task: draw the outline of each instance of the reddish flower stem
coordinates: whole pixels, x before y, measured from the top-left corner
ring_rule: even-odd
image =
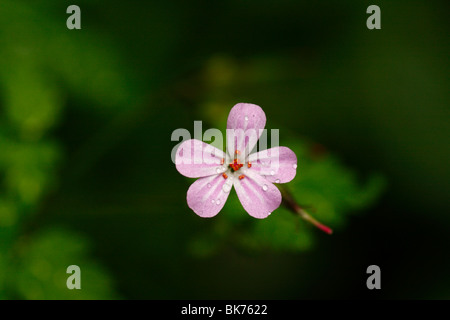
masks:
[[[303,219],[309,222],[324,232],[328,234],[332,234],[333,233],[332,229],[318,221],[309,214],[307,213],[305,209],[300,206],[295,200],[292,194],[284,187],[279,186],[282,196],[282,204],[293,213],[299,216]]]

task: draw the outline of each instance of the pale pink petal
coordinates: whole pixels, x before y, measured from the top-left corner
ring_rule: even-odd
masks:
[[[262,133],[266,122],[266,117],[264,111],[257,105],[246,103],[238,103],[230,111],[227,122],[227,151],[232,159],[237,149],[244,157],[253,149]]]
[[[276,147],[270,149],[264,150],[257,153],[251,154],[248,158],[251,164],[251,170],[253,170],[264,176],[268,181],[276,183],[285,183],[290,181],[295,177],[297,169],[297,158],[294,152],[290,149],[286,147]]]
[[[262,219],[267,217],[273,211],[280,206],[282,199],[281,193],[276,186],[254,171],[250,170],[246,170],[244,174],[246,176],[242,179],[235,179],[233,184],[236,190],[236,192],[241,203],[245,210],[253,217]]]
[[[206,218],[215,216],[223,207],[227,199],[233,184],[229,176],[226,180],[222,175],[217,175],[213,176],[207,177],[197,179],[189,188],[187,194],[187,202],[189,207],[198,215]]]
[[[177,170],[183,175],[192,178],[203,177],[217,174],[223,172],[226,168],[221,164],[223,159],[225,159],[225,153],[211,145],[205,143],[199,140],[191,139],[181,143],[176,152],[175,162]]]

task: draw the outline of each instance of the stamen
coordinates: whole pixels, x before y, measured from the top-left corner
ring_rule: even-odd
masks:
[[[236,150],[235,153],[236,154],[238,155],[242,153],[238,150]]]
[[[247,167],[250,168],[251,168],[252,165],[250,161],[247,163]]]
[[[225,161],[224,157],[223,159],[222,157],[220,164],[223,165]]]
[[[223,173],[222,175],[224,179],[227,179],[228,177],[226,173]]]
[[[237,171],[238,170],[242,167],[243,167],[243,165],[240,161],[239,159],[235,159],[234,158],[233,163],[229,164],[229,166],[233,171]]]
[[[238,177],[239,179],[240,180],[244,179],[245,175],[241,175]]]

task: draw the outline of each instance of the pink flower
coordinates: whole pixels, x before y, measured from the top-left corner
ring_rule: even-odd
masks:
[[[296,176],[297,158],[294,152],[286,147],[276,147],[255,153],[249,154],[255,146],[263,131],[266,121],[265,112],[257,105],[245,103],[239,103],[232,108],[229,114],[227,122],[227,153],[196,139],[185,140],[177,149],[175,161],[177,170],[184,176],[192,178],[199,178],[189,188],[187,194],[187,204],[198,215],[202,217],[214,217],[223,207],[233,186],[244,209],[252,216],[260,219],[265,218],[280,206],[282,200],[282,196],[279,190],[273,183],[285,183],[290,181]]]

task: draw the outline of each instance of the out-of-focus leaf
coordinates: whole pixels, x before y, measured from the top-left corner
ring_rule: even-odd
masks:
[[[18,211],[15,203],[12,201],[4,197],[0,197],[0,228],[9,227],[13,225],[17,222],[18,218]]]
[[[36,79],[36,73],[16,72],[16,63],[26,61],[25,65],[32,63],[39,68],[39,78],[44,74],[53,77],[53,81],[68,90],[102,106],[103,111],[119,109],[125,105],[130,106],[130,101],[138,101],[139,95],[133,85],[134,81],[113,45],[106,36],[97,35],[93,32],[68,32],[64,22],[64,14],[53,16],[50,9],[43,10],[35,2],[25,3],[17,1],[4,0],[0,13],[0,40],[7,45],[0,47],[0,74],[9,72],[14,67],[14,71],[10,76],[16,79],[12,88],[12,95],[11,99],[24,107],[30,108],[27,113],[34,111],[33,105],[40,104],[42,109],[49,101],[55,99],[55,93],[50,91],[55,85],[40,88],[46,84],[40,79]],[[25,102],[33,98],[27,94],[28,90],[36,94],[41,98],[30,105]],[[46,112],[47,122],[52,121],[54,116]],[[20,96],[20,101],[16,91],[26,89]],[[55,1],[53,8],[59,6]],[[97,41],[99,37],[103,38],[101,42]]]
[[[306,143],[296,139],[289,138],[284,140],[286,145],[290,147],[296,154],[298,159],[298,164],[297,175],[293,181],[287,184],[287,187],[291,189],[297,201],[302,205],[313,209],[313,213],[318,219],[335,226],[339,226],[345,224],[345,216],[352,212],[363,209],[371,205],[381,193],[385,185],[385,181],[381,175],[375,174],[369,178],[367,182],[362,183],[355,172],[341,164],[337,157],[326,151],[323,146],[313,143]]]
[[[6,297],[17,296],[28,299],[93,299],[114,297],[109,278],[100,267],[87,256],[87,241],[77,235],[62,230],[32,233],[26,232],[25,239],[18,245],[24,226],[38,209],[43,200],[57,183],[56,175],[62,155],[60,144],[49,137],[65,116],[64,110],[68,96],[76,96],[87,103],[76,104],[82,107],[96,105],[99,114],[103,117],[134,106],[140,97],[137,87],[119,53],[108,36],[98,34],[94,31],[70,32],[65,25],[65,6],[56,1],[44,4],[31,1],[18,1],[4,0],[0,7],[0,108],[0,291]],[[67,290],[65,283],[67,278],[66,267],[74,263],[81,267],[84,290]]]
[[[61,98],[54,84],[45,79],[44,75],[37,70],[36,66],[30,65],[29,60],[20,59],[17,63],[11,63],[0,72],[4,89],[4,99],[7,117],[13,126],[17,127],[22,138],[30,140],[37,140],[50,128],[57,122],[62,104]]]
[[[20,260],[14,274],[17,293],[25,299],[111,299],[116,298],[110,276],[104,268],[90,258],[90,249],[87,239],[67,230],[59,229],[44,230],[28,239],[24,239],[20,248]],[[67,268],[72,265],[80,266],[81,273],[81,289],[67,289],[66,282],[71,273],[67,274]]]
[[[37,143],[17,143],[10,145],[7,157],[7,166],[5,176],[5,185],[11,193],[18,195],[20,200],[25,204],[36,204],[41,197],[49,188],[54,180],[54,169],[60,158],[60,152],[58,146],[49,142],[41,142]]]

